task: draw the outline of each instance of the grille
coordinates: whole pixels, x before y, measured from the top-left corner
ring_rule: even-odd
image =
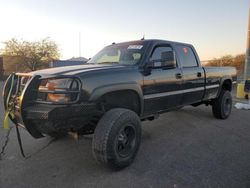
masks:
[[[36,104],[34,103],[41,104],[74,104],[78,102],[80,98],[81,88],[82,85],[80,79],[75,77],[60,77],[62,76],[55,77],[43,78],[40,76],[34,76],[30,74],[22,73],[13,74],[14,78],[14,87],[12,93],[12,97],[14,101],[17,110],[19,108],[21,100],[21,96],[23,95],[25,87],[28,86],[27,95],[25,93],[26,104]]]

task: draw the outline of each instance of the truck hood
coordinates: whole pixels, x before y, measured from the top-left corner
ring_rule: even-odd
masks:
[[[69,66],[61,67],[45,69],[32,72],[29,74],[36,75],[75,75],[80,74],[86,72],[95,71],[99,70],[122,69],[126,67],[130,67],[132,66],[118,65],[98,64],[94,65],[95,64],[83,64],[85,65]]]

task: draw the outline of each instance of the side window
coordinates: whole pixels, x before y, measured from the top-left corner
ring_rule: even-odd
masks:
[[[175,56],[174,52],[172,48],[168,46],[169,47],[158,46],[160,47],[156,47],[151,56],[150,60],[153,61],[153,67],[158,68],[174,68],[176,67],[176,63]]]
[[[180,65],[181,63],[182,67],[197,67],[198,65],[198,64],[193,51],[190,47],[182,45],[177,45],[177,50],[178,56],[180,60]]]
[[[175,61],[174,55],[173,51],[171,47],[156,47],[151,56],[150,60],[152,61],[163,60],[163,59],[166,60],[164,59],[171,61]]]

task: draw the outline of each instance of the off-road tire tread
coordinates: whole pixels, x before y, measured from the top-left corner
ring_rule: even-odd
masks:
[[[121,108],[114,108],[105,113],[98,123],[98,124],[95,130],[92,143],[92,150],[94,158],[99,162],[108,166],[114,169],[119,169],[123,168],[127,166],[133,161],[136,154],[139,148],[141,136],[141,123],[139,118],[136,113],[130,110]],[[109,138],[115,136],[113,132],[115,131],[115,129],[119,128],[119,123],[125,119],[129,119],[129,121],[134,122],[138,125],[139,125],[139,131],[137,136],[139,137],[139,142],[135,153],[132,158],[128,161],[124,163],[120,163],[113,159],[112,160],[112,155],[110,150],[112,149],[113,145],[108,145]]]
[[[220,93],[218,98],[214,99],[213,103],[212,104],[212,109],[214,117],[218,119],[227,119],[229,117],[230,113],[229,114],[227,117],[223,112],[222,106],[221,103],[223,102],[223,98],[226,96],[231,97],[232,99],[230,91],[226,90],[222,90]]]

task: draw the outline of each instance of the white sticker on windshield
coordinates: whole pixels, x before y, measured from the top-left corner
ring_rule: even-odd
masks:
[[[143,47],[143,45],[130,45],[129,44],[128,49],[142,49]]]

